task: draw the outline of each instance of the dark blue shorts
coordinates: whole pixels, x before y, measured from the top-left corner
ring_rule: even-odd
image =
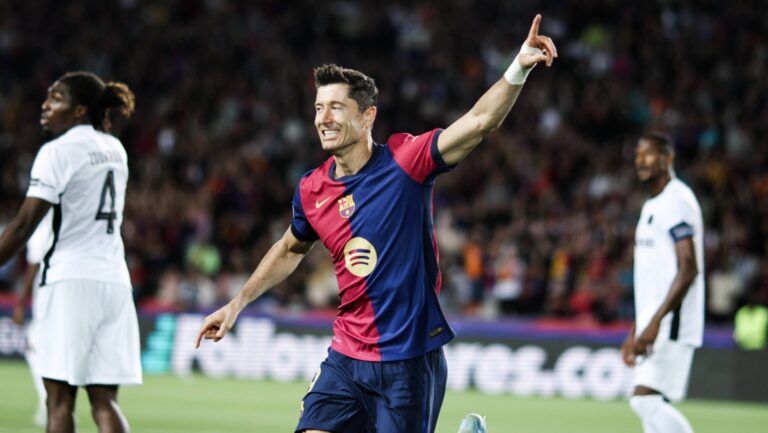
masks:
[[[321,366],[302,402],[302,411],[296,432],[312,429],[323,430],[338,433],[434,433],[446,386],[447,372],[445,357],[441,348],[418,357],[401,361],[375,362],[355,360],[332,350]]]

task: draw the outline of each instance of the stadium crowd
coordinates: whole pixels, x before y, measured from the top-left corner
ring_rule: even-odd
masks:
[[[417,133],[448,125],[506,70],[535,12],[544,14],[542,32],[552,36],[560,51],[558,67],[534,71],[509,119],[452,173],[438,179],[434,201],[444,281],[443,302],[452,311],[492,318],[512,314],[577,318],[608,322],[632,316],[632,256],[634,228],[644,196],[632,168],[635,139],[648,128],[667,130],[676,141],[678,175],[696,191],[704,212],[708,308],[711,318],[727,321],[750,293],[768,302],[768,129],[768,33],[757,2],[667,1],[635,3],[609,0],[505,2],[467,1],[356,1],[312,2],[195,0],[30,2],[0,2],[0,227],[14,215],[26,190],[30,165],[42,141],[38,119],[47,84],[66,71],[84,69],[130,84],[138,98],[135,118],[115,126],[129,154],[131,171],[123,231],[136,299],[142,308],[208,309],[227,300],[241,286],[268,247],[290,225],[290,199],[300,175],[324,159],[312,124],[314,92],[312,67],[331,62],[359,69],[375,77],[381,93],[373,139],[383,143],[393,131]],[[262,308],[334,308],[336,287],[334,272],[326,255],[315,250],[293,276],[256,305]],[[10,292],[24,265],[21,259],[0,270],[0,289]]]

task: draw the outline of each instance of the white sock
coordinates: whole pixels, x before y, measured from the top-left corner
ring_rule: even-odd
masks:
[[[686,418],[675,408],[664,400],[661,395],[648,395],[644,396],[634,396],[630,398],[630,405],[634,412],[640,417],[643,427],[645,433],[693,433],[693,430]]]

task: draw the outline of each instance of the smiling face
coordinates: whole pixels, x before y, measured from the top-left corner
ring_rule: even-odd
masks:
[[[67,85],[57,80],[48,90],[47,96],[42,105],[40,124],[44,132],[53,136],[57,136],[74,126],[85,122],[87,110],[84,106],[75,104],[71,94]]]
[[[376,107],[370,107],[361,113],[357,102],[349,96],[349,85],[336,83],[318,87],[315,104],[315,124],[323,149],[334,155],[341,155],[347,149],[358,143],[363,143],[367,144],[371,129],[376,113]]]
[[[654,184],[658,181],[669,176],[672,159],[672,156],[667,153],[660,150],[660,146],[657,146],[651,139],[640,139],[637,145],[635,155],[635,167],[638,178],[642,184]]]

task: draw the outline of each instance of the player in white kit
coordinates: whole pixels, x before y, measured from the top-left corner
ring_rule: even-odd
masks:
[[[41,126],[53,139],[42,146],[33,163],[27,196],[18,213],[0,236],[0,264],[5,262],[22,247],[47,212],[52,211],[52,244],[42,259],[34,314],[37,328],[38,373],[43,377],[47,395],[48,433],[74,432],[74,407],[78,386],[85,387],[91,404],[92,414],[100,433],[128,431],[128,425],[117,404],[118,385],[141,384],[138,324],[120,230],[128,175],[127,155],[119,140],[108,134],[110,109],[117,109],[127,117],[133,112],[134,96],[125,84],[112,82],[106,84],[93,73],[75,72],[64,75],[50,87],[42,107]]]
[[[635,235],[634,274],[635,323],[622,346],[622,357],[627,365],[634,368],[634,391],[629,404],[641,420],[644,433],[680,433],[693,431],[687,419],[668,402],[683,400],[686,392],[694,350],[701,346],[704,326],[704,299],[703,220],[699,203],[690,188],[675,177],[673,169],[674,151],[672,141],[666,134],[651,132],[641,136],[636,147],[635,166],[638,178],[650,195],[642,208]]]

